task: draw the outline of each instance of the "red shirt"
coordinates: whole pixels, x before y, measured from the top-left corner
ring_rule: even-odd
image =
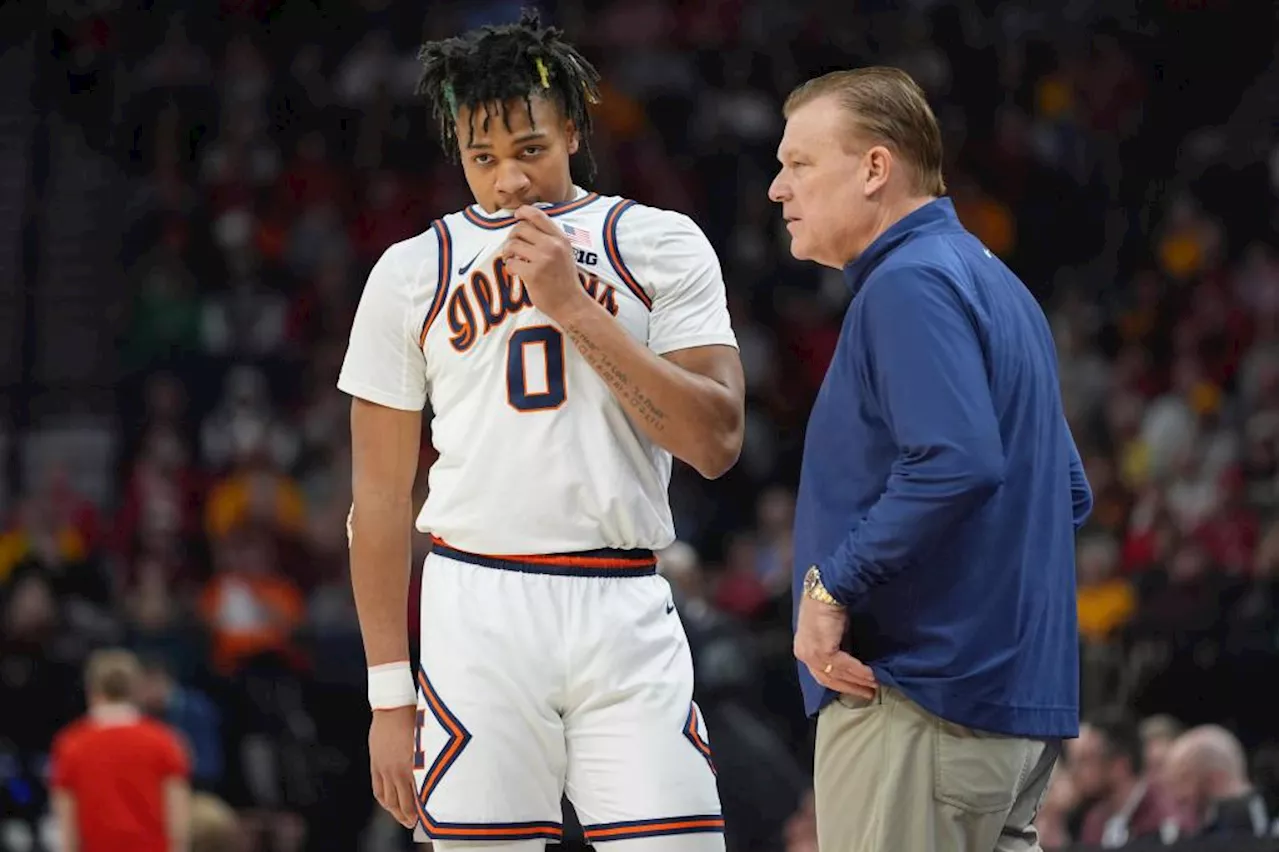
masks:
[[[74,799],[77,829],[82,852],[170,852],[165,818],[164,783],[171,778],[189,778],[190,761],[178,736],[165,725],[116,708],[108,713],[90,714],[63,729],[54,740],[51,758],[51,787],[66,792]]]

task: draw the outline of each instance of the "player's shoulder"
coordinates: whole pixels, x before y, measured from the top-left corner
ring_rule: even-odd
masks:
[[[698,223],[689,215],[678,211],[646,204],[627,198],[611,198],[610,215],[606,221],[606,243],[616,245],[617,254],[654,290],[664,288],[664,282],[677,283],[683,281],[690,269],[718,269],[718,257],[710,241]]]
[[[620,239],[629,236],[639,236],[654,239],[684,237],[705,240],[705,235],[702,229],[692,217],[679,211],[655,206],[622,196],[602,196],[601,207],[608,211],[606,219],[615,220]]]

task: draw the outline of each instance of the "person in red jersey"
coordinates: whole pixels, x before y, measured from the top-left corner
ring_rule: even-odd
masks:
[[[134,654],[120,650],[101,650],[91,656],[86,667],[87,714],[60,731],[54,741],[51,756],[50,781],[54,813],[65,851],[81,852],[186,852],[189,848],[190,760],[178,736],[164,724],[143,717],[134,702],[142,668]]]

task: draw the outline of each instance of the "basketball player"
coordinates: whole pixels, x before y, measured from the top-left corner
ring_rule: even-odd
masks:
[[[708,477],[721,476],[737,459],[743,435],[744,382],[717,257],[689,217],[578,189],[570,175],[570,156],[584,149],[599,77],[579,53],[528,12],[518,24],[484,29],[423,47],[420,90],[433,106],[448,154],[459,156],[476,204],[435,221],[425,233],[389,247],[369,275],[338,384],[353,397],[353,507],[350,528],[353,583],[369,668],[371,772],[376,799],[406,826],[416,825],[443,851],[461,844],[531,851],[561,836],[561,793],[568,793],[592,845],[616,840],[619,849],[723,850],[723,822],[705,725],[694,701],[691,655],[666,582],[655,574],[655,552],[675,538],[667,491],[673,455]],[[419,453],[420,413],[429,400],[437,458],[416,527],[434,538],[421,584],[420,669],[411,673],[404,620],[409,574],[411,491]]]

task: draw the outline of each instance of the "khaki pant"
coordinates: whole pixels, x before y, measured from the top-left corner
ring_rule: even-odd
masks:
[[[820,852],[1029,852],[1041,849],[1033,822],[1061,748],[1060,741],[1033,740],[980,733],[943,720],[919,707],[894,689],[881,687],[871,701],[844,696],[822,709],[818,719],[815,770],[815,801]]]

